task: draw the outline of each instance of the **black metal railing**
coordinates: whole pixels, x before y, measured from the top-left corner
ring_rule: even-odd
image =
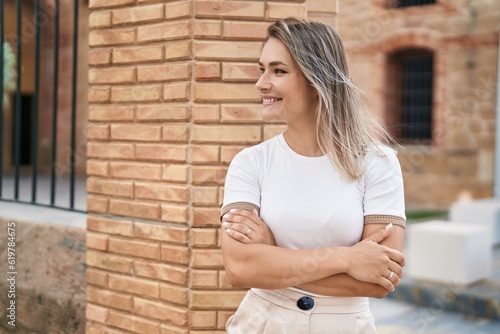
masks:
[[[84,212],[85,205],[76,205],[76,161],[77,79],[79,8],[80,2],[76,0],[54,0],[48,8],[43,6],[40,0],[27,1],[15,0],[10,1],[0,0],[0,78],[4,77],[4,61],[5,55],[4,44],[9,43],[15,53],[16,67],[16,83],[11,108],[7,109],[3,97],[6,92],[2,78],[0,85],[0,200],[27,203],[75,211]],[[60,73],[61,5],[70,13],[63,12],[64,15],[72,15],[71,68],[64,73]],[[58,147],[60,122],[68,118],[69,137],[68,142],[69,157],[65,165],[64,178],[58,171]],[[32,43],[34,51],[28,58],[32,61],[33,73],[29,74],[33,84],[29,102],[25,100],[26,88],[23,92],[22,80],[28,73],[23,73],[23,67],[26,67],[25,49],[27,43]],[[71,77],[71,94],[69,107],[62,109],[59,103],[60,77]],[[50,123],[50,147],[44,154],[39,154],[40,129],[46,130]],[[53,60],[42,59],[44,64],[53,63],[53,72],[49,77],[41,64],[42,51],[48,47],[52,48]],[[15,33],[11,32],[6,39],[5,15],[15,15]],[[22,13],[25,6],[30,6],[30,16],[33,10],[32,25],[33,33],[23,26],[26,20]],[[41,102],[42,86],[52,85],[52,93],[50,97],[44,96],[46,104]],[[12,132],[12,145],[6,148],[6,129]],[[50,36],[54,39],[41,44],[41,36]],[[7,110],[11,110],[12,117],[7,117]],[[11,164],[7,158],[12,150]],[[15,1],[15,13],[12,6]],[[61,113],[66,113],[65,117],[61,117]],[[8,14],[6,8],[12,10]],[[45,164],[40,163],[42,157]],[[47,160],[45,155],[51,155]],[[46,120],[48,114],[51,119]],[[62,196],[57,197],[59,191]],[[6,189],[7,182],[10,187]],[[51,33],[46,33],[49,28]],[[31,107],[25,105],[31,103]],[[48,108],[52,109],[49,113]]]

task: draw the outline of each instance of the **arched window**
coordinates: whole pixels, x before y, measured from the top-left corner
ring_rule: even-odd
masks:
[[[420,143],[430,142],[432,139],[433,117],[433,95],[434,61],[433,53],[427,50],[419,49],[406,49],[406,50],[395,52],[387,57],[388,64],[386,97],[387,99],[387,125],[392,134],[403,143],[419,142]]]

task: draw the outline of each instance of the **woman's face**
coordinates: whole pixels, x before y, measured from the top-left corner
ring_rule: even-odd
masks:
[[[269,122],[284,122],[289,125],[300,122],[313,124],[314,120],[314,112],[318,101],[318,97],[314,88],[310,85],[305,77],[283,43],[278,38],[270,38],[266,43],[263,48],[259,62],[262,75],[256,84],[256,87],[261,93],[263,109],[262,114],[264,121]]]

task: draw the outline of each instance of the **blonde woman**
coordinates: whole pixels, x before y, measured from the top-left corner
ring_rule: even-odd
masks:
[[[227,174],[222,212],[222,250],[227,277],[233,286],[251,288],[235,314],[227,321],[228,334],[281,333],[377,333],[369,307],[368,297],[382,298],[400,284],[405,259],[402,254],[405,220],[402,177],[399,163],[393,150],[382,144],[389,137],[384,129],[365,107],[358,96],[358,90],[349,77],[343,45],[333,28],[319,22],[307,22],[291,18],[277,21],[268,28],[268,38],[263,48],[259,63],[262,74],[256,85],[262,96],[262,116],[265,121],[287,123],[286,132],[255,146],[241,151],[232,161]]]

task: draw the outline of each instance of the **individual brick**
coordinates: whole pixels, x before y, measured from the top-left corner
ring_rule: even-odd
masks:
[[[156,220],[160,218],[160,211],[159,204],[139,202],[127,201],[116,199],[112,198],[114,199],[110,199],[109,210],[110,213],[129,217],[133,217],[149,219]]]
[[[91,121],[111,121],[115,122],[124,121],[129,121],[133,120],[134,116],[134,106],[126,105],[91,105],[88,110],[88,119]]]
[[[133,144],[119,143],[107,143],[89,142],[87,148],[88,146],[87,153],[88,157],[93,158],[107,158],[128,159],[132,159],[134,156],[134,148]]]
[[[91,84],[102,84],[131,83],[135,82],[135,68],[118,68],[106,69],[96,68],[89,70],[89,78],[88,82]]]
[[[188,172],[189,167],[186,165],[180,165],[166,164],[162,166],[162,180],[170,182],[187,182]]]
[[[247,291],[202,291],[192,290],[192,307],[195,309],[214,309],[218,310],[223,309],[234,309],[238,307],[245,295]]]
[[[99,11],[94,11],[89,14],[89,28],[106,28],[111,27],[111,12]]]
[[[108,309],[100,306],[98,306],[87,302],[85,314],[87,320],[96,321],[96,322],[105,323],[108,317],[109,311]]]
[[[256,102],[261,100],[260,93],[256,88],[254,84],[235,83],[195,83],[194,88],[194,94],[195,102],[236,102],[234,101],[243,102]]]
[[[193,166],[192,171],[192,178],[193,184],[200,184],[204,185],[213,184],[223,184],[225,180],[226,174],[226,168],[217,166]]]
[[[219,270],[218,283],[218,288],[221,289],[232,289],[233,287],[231,286],[227,277],[227,275],[226,271],[222,270],[220,272]]]
[[[85,282],[89,285],[93,285],[103,287],[107,287],[107,285],[108,273],[92,267],[87,267],[85,274]]]
[[[161,126],[156,125],[144,124],[111,124],[111,139],[116,140],[126,140],[138,142],[141,141],[161,141]]]
[[[167,64],[146,66],[142,66],[137,68],[138,74],[138,82],[156,82],[179,81],[184,81],[190,78],[190,63],[177,63],[175,64]]]
[[[135,144],[135,158],[142,160],[163,161],[180,162],[185,162],[187,158],[187,149],[186,145],[159,144]]]
[[[194,163],[206,164],[211,163],[215,163],[219,162],[220,149],[218,145],[201,145],[191,144],[191,162]]]
[[[110,219],[93,216],[87,216],[87,230],[92,231],[110,234],[112,235],[133,236],[133,225],[132,221],[114,219]]]
[[[267,29],[270,23],[266,22],[252,22],[230,21],[223,21],[223,35],[224,39],[245,40],[258,40],[262,41],[265,40],[267,33]]]
[[[190,94],[190,88],[191,86],[189,82],[184,83],[173,83],[165,84],[163,90],[163,100],[167,102],[182,101],[188,101]]]
[[[140,180],[161,180],[161,168],[162,168],[160,164],[148,163],[124,162],[116,162],[114,161],[109,163],[110,169],[110,176],[114,178],[120,178]]]
[[[219,62],[196,62],[195,65],[195,78],[197,81],[212,80],[216,80],[221,78],[221,66]]]
[[[184,21],[180,21],[168,22],[158,24],[141,26],[137,26],[137,38],[138,42],[143,42],[162,41],[189,38],[191,31],[191,25],[189,19]]]
[[[135,333],[146,334],[160,334],[160,324],[158,321],[148,320],[142,317],[135,316],[127,313],[111,310],[108,319],[107,324],[116,327],[124,329]]]
[[[151,241],[146,242],[128,239],[119,238],[115,237],[109,237],[109,253],[116,253],[124,255],[129,255],[137,257],[152,259],[159,259],[160,249],[158,243],[150,242]]]
[[[90,66],[95,65],[93,66],[103,65],[107,65],[111,63],[111,50],[107,49],[90,49],[88,53],[88,61]]]
[[[217,187],[209,187],[197,186],[192,188],[192,200],[194,205],[215,205],[217,204],[218,196]]]
[[[261,142],[261,130],[260,126],[233,126],[229,125],[219,126],[209,126],[195,125],[192,130],[193,134],[192,137],[192,141],[196,143],[248,143],[248,144]]]
[[[188,280],[189,268],[181,266],[155,262],[136,259],[134,262],[134,273],[138,276],[169,282],[180,285],[185,285]],[[160,297],[162,296],[160,291]]]
[[[191,332],[193,332],[188,329],[184,328],[180,328],[178,327],[165,324],[162,324],[160,330],[161,330],[161,334],[187,334]]]
[[[133,86],[115,86],[111,87],[111,101],[116,102],[156,102],[160,101],[162,95],[162,91],[161,86],[157,85],[135,85]]]
[[[256,61],[259,59],[262,47],[262,43],[258,42],[242,42],[236,43],[229,41],[195,41],[194,44],[196,59],[203,60],[227,60],[250,61]]]
[[[177,244],[187,244],[189,235],[188,228],[184,226],[179,226],[160,224],[134,222],[134,237],[139,238],[162,241]]]
[[[159,298],[159,282],[152,281],[150,280],[122,275],[113,274],[109,274],[108,281],[109,288],[115,290],[138,295],[141,296],[147,296],[153,298]]]
[[[215,311],[194,310],[190,312],[190,327],[194,329],[215,329],[217,324],[217,312]]]
[[[195,104],[192,108],[192,119],[194,123],[212,123],[219,122],[220,116],[220,108],[219,104]]]
[[[191,17],[192,7],[192,1],[175,1],[177,2],[169,3],[165,4],[165,18],[168,20],[187,18]]]
[[[192,247],[199,248],[209,248],[207,247],[213,248],[217,247],[218,230],[210,228],[191,228],[191,243]]]
[[[148,104],[144,105],[137,105],[136,118],[139,121],[184,121],[188,120],[189,116],[189,110],[187,106],[178,104]]]
[[[112,308],[128,311],[131,311],[133,306],[133,297],[129,295],[98,288],[91,286],[87,286],[86,291],[87,302],[89,302]]]
[[[161,283],[160,286],[160,298],[170,303],[177,304],[183,306],[188,306],[189,301],[188,294],[188,287],[180,287],[176,285]]]
[[[124,181],[105,179],[93,177],[87,178],[87,191],[90,193],[108,195],[120,197],[126,197],[133,198],[133,183],[128,181]]]
[[[89,159],[88,161],[87,159],[86,169],[88,177],[89,176],[100,176],[105,177],[109,176],[109,162],[105,161]]]
[[[162,139],[163,141],[172,142],[187,142],[189,138],[189,128],[187,124],[182,124],[178,125],[164,125],[162,129]]]
[[[189,194],[187,186],[180,186],[168,184],[151,183],[147,183],[135,182],[135,198],[152,200],[165,201],[179,203],[186,203],[189,198]]]
[[[89,194],[87,197],[87,212],[98,213],[107,213],[109,209],[109,199],[106,197]]]
[[[131,5],[135,3],[135,0],[89,0],[89,4],[88,5],[90,9],[104,8],[117,7],[127,5]]]
[[[283,3],[275,2],[277,3],[269,2],[268,1],[266,9],[266,18],[275,20],[281,18],[288,17],[307,18],[307,9],[306,5],[302,4],[291,4]],[[332,1],[330,2],[334,3],[337,1]]]
[[[161,260],[169,263],[185,265],[189,265],[189,248],[186,246],[177,246],[166,244],[161,244]]]
[[[88,92],[88,101],[91,103],[99,103],[108,102],[110,99],[110,87],[108,86],[90,86]]]
[[[193,268],[205,269],[218,269],[223,268],[222,254],[219,249],[192,249],[192,264]]]
[[[107,253],[91,250],[87,250],[86,255],[86,265],[88,266],[110,271],[125,273],[129,273],[132,268],[133,261],[130,258]]]
[[[203,38],[207,39],[211,38],[213,39],[220,38],[222,34],[222,25],[221,21],[217,20],[195,20],[194,27],[194,38]]]
[[[109,237],[108,235],[90,232],[86,232],[86,248],[101,251],[107,251],[108,247],[108,241]]]
[[[221,162],[227,164],[231,162],[235,155],[245,148],[247,146],[222,146],[221,149]]]
[[[160,21],[164,19],[164,4],[156,4],[154,5],[140,6],[121,9],[116,9],[112,11],[112,24],[115,25],[131,24],[144,23],[148,23]]]
[[[111,29],[91,30],[89,33],[89,46],[107,46],[127,44],[131,43],[135,41],[135,28],[127,28],[125,29]]]
[[[163,323],[171,324],[172,325],[183,326],[187,325],[188,318],[187,309],[173,306],[160,302],[152,301],[138,297],[134,297],[134,304],[133,313],[139,315],[154,319],[159,320]]]
[[[221,123],[262,123],[262,116],[261,118],[262,107],[261,105],[247,104],[223,104],[221,110]]]
[[[110,132],[109,125],[103,125],[89,124],[87,127],[87,138],[91,140],[109,140],[110,138]]]
[[[112,51],[112,64],[148,63],[162,61],[164,57],[164,50],[163,46],[159,45],[151,45],[153,46],[130,47],[114,48]]]
[[[165,59],[170,61],[179,60],[190,60],[192,56],[192,45],[191,41],[184,41],[180,42],[173,42],[165,44]]]
[[[195,207],[192,209],[193,221],[193,227],[220,227],[220,219],[219,221],[220,213],[220,208],[218,207],[204,208],[206,207]]]
[[[258,65],[253,63],[222,63],[222,77],[223,81],[232,82],[251,82],[255,84],[259,78],[261,74]]]
[[[161,220],[165,222],[187,224],[188,220],[188,207],[183,205],[179,205],[161,204]]]
[[[191,277],[191,285],[193,289],[216,289],[218,285],[218,275],[216,270],[193,270]]]
[[[250,19],[264,18],[264,3],[256,1],[215,1],[195,1],[195,17],[200,18],[227,18]]]

